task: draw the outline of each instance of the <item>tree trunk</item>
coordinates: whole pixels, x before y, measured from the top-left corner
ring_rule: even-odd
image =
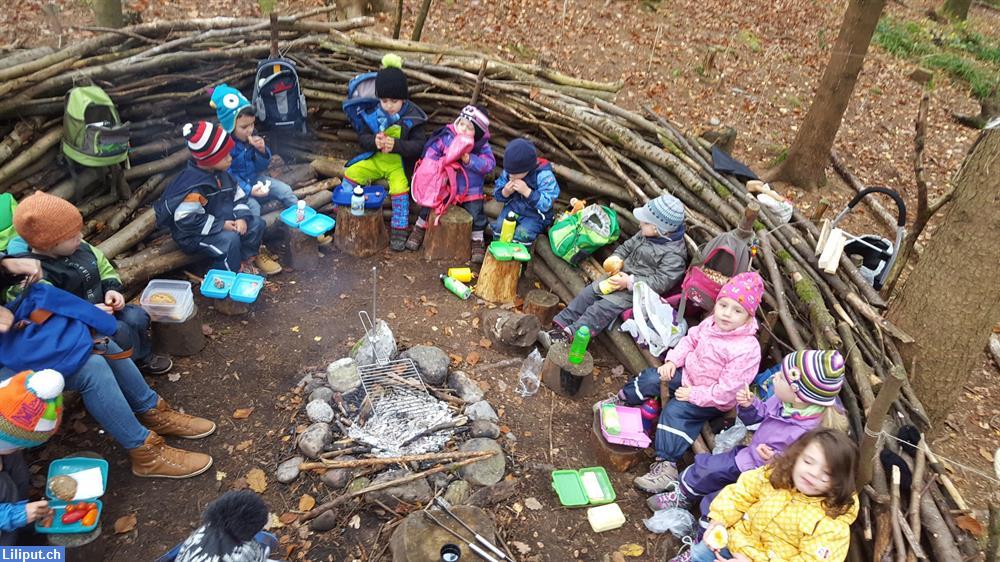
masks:
[[[946,0],[942,8],[942,13],[951,19],[966,20],[973,0]]]
[[[428,15],[432,0],[423,0],[422,4],[418,13],[414,29],[411,36],[411,41],[420,41],[422,33],[422,31]]]
[[[784,181],[803,188],[815,188],[826,184],[825,168],[837,133],[851,97],[875,28],[885,5],[885,0],[851,0],[845,13],[838,37],[831,51],[831,57],[817,90],[811,106],[789,150],[788,156],[779,166],[768,173],[768,179],[772,181]]]
[[[120,28],[124,26],[122,8],[122,0],[94,0],[94,9],[97,26],[113,28]]]
[[[901,350],[907,366],[916,358],[913,386],[933,421],[940,421],[961,396],[962,392],[948,392],[944,389],[961,389],[971,372],[981,359],[991,328],[1000,314],[1000,294],[996,290],[996,265],[1000,260],[1000,190],[1000,176],[995,171],[1000,154],[1000,128],[983,130],[966,160],[956,182],[954,198],[944,217],[942,224],[928,244],[924,255],[914,268],[890,310],[889,319],[916,339],[915,343],[906,345]]]

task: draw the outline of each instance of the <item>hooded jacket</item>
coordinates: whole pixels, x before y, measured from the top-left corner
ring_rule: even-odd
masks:
[[[228,171],[235,179],[246,195],[249,196],[253,185],[257,182],[260,175],[268,170],[272,154],[270,148],[265,148],[265,153],[261,153],[247,142],[240,141],[233,137],[234,147],[231,152],[232,162]]]
[[[496,161],[489,144],[490,135],[487,130],[479,140],[474,143],[472,150],[469,154],[470,160],[468,164],[460,164],[465,172],[456,175],[458,193],[462,194],[457,202],[462,202],[482,199],[484,195],[485,176],[491,172],[496,166]],[[441,128],[427,141],[423,155],[423,159],[430,160],[439,160],[445,156],[448,148],[457,135],[454,125],[450,124]]]
[[[510,212],[514,212],[518,216],[530,216],[540,219],[544,225],[550,225],[554,217],[553,204],[560,192],[560,187],[552,170],[551,164],[546,160],[538,158],[538,166],[527,174],[523,180],[531,190],[531,195],[527,198],[515,191],[509,196],[504,196],[502,190],[510,180],[509,175],[505,169],[495,181],[494,198],[499,202],[504,203],[503,216]]]
[[[400,154],[407,179],[412,179],[414,166],[423,153],[427,135],[425,130],[427,115],[422,109],[411,101],[407,100],[397,114],[388,117],[378,104],[363,116],[367,129],[358,132],[358,142],[363,152],[347,163],[345,168],[358,161],[367,159],[379,151],[375,143],[376,132],[383,131],[396,140],[391,154]],[[393,128],[398,125],[398,130]]]
[[[846,557],[850,542],[850,526],[858,514],[858,498],[854,496],[853,504],[844,514],[834,517],[827,514],[821,497],[809,497],[795,490],[773,488],[769,480],[771,471],[768,466],[742,473],[736,483],[725,487],[712,502],[708,516],[710,520],[725,525],[728,531],[728,547],[731,552],[741,554],[754,562],[842,562]]]
[[[776,455],[781,453],[800,437],[809,431],[818,427],[823,419],[823,414],[808,416],[798,414],[784,415],[782,401],[776,396],[772,396],[765,401],[756,398],[748,408],[738,407],[737,412],[740,419],[747,426],[759,423],[760,425],[753,435],[750,445],[742,449],[736,454],[735,461],[740,471],[745,472],[768,464],[760,456],[756,449],[759,444],[767,444]]]
[[[686,336],[682,338],[676,347],[667,353],[666,360],[674,363],[682,372],[682,386],[691,387],[690,403],[703,407],[712,407],[728,412],[736,406],[736,393],[753,381],[759,367],[761,356],[760,347],[756,337],[758,326],[756,319],[750,318],[746,324],[729,332],[724,332],[716,326],[714,317],[710,316],[698,325],[690,328]]]
[[[654,292],[661,295],[665,294],[682,279],[686,269],[688,256],[682,229],[668,236],[646,237],[640,231],[620,245],[612,254],[623,260],[622,271],[633,276],[633,283],[642,281]],[[601,296],[625,309],[631,308],[633,304],[633,292],[622,290]]]
[[[199,243],[204,237],[217,234],[223,230],[224,222],[241,218],[252,218],[252,213],[244,201],[234,202],[237,192],[236,180],[228,172],[203,169],[191,161],[166,189],[163,195],[154,204],[158,225],[168,226],[175,241],[182,250],[188,253],[194,253],[200,250]]]

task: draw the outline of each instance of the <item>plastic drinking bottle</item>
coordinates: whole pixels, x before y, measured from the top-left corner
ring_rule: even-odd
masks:
[[[616,286],[611,283],[613,279],[617,278],[617,274],[616,274],[601,281],[598,285],[600,292],[605,295],[615,292],[617,290]]]
[[[472,292],[470,288],[460,281],[443,274],[439,276],[448,290],[463,300],[467,299],[471,296]]]
[[[304,200],[300,200],[297,202],[296,221],[300,223],[305,220],[305,209],[306,203]]]
[[[615,404],[610,403],[604,403],[601,407],[601,417],[603,426],[609,435],[617,435],[621,432],[620,422]]]
[[[591,336],[588,326],[580,326],[577,330],[574,335],[568,355],[568,361],[573,364],[580,364],[584,359]]]
[[[513,241],[516,224],[516,216],[514,212],[510,212],[502,223],[501,227],[500,240],[503,242],[511,242]]]
[[[364,213],[364,208],[365,202],[364,191],[362,187],[356,186],[353,191],[351,199],[351,206],[350,211],[353,216],[362,216]]]
[[[455,279],[464,283],[470,282],[473,278],[473,274],[471,268],[465,267],[458,267],[454,268],[448,268],[447,276],[451,277]]]

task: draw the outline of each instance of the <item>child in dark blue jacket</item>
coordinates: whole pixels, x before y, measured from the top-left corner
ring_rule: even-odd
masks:
[[[185,124],[183,132],[193,159],[167,188],[161,197],[154,205],[158,224],[168,226],[174,240],[184,252],[213,258],[215,269],[258,273],[251,260],[258,255],[265,224],[261,218],[254,214],[244,199],[236,200],[238,186],[235,179],[227,171],[231,162],[232,138],[220,126],[200,120],[197,124]]]
[[[499,237],[504,219],[513,212],[517,224],[514,235],[514,241],[531,245],[537,236],[552,224],[554,216],[553,204],[560,192],[560,187],[552,170],[551,164],[543,159],[539,159],[535,148],[529,140],[519,138],[510,142],[505,151],[503,161],[504,170],[495,183],[494,198],[499,202],[504,203],[504,207],[494,227],[494,236]]]

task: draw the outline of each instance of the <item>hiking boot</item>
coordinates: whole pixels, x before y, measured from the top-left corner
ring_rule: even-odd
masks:
[[[138,364],[140,371],[145,374],[154,376],[163,375],[169,372],[173,365],[172,359],[166,355],[150,354],[144,361]]]
[[[276,260],[273,255],[262,246],[258,255],[254,260],[255,264],[265,276],[278,274],[282,271],[282,267]]]
[[[165,444],[163,438],[153,431],[151,431],[142,445],[128,451],[132,464],[132,471],[134,475],[141,477],[157,477],[177,479],[189,478],[204,473],[213,465],[213,458],[206,454],[187,451],[171,447]]]
[[[653,511],[657,511],[670,508],[688,509],[693,502],[692,498],[685,494],[678,482],[674,481],[671,490],[657,494],[648,498],[646,502],[648,507]]]
[[[316,237],[317,238],[317,242],[319,246],[326,246],[332,243],[333,239],[332,235],[323,234]]]
[[[401,252],[405,250],[408,237],[407,229],[392,228],[390,236],[390,250],[397,252]]]
[[[484,241],[480,239],[481,240],[472,240],[471,245],[471,256],[470,260],[472,264],[482,264],[485,257],[485,246]]]
[[[659,493],[667,490],[670,485],[677,480],[678,474],[675,462],[665,461],[659,461],[652,464],[648,473],[644,475],[635,478],[634,483],[638,488],[648,493]]]
[[[172,409],[160,396],[156,406],[148,411],[138,415],[139,421],[150,430],[161,435],[170,436],[175,436],[188,439],[197,439],[205,437],[213,433],[216,429],[216,424],[209,420],[182,413]]]
[[[543,346],[547,348],[551,347],[552,344],[556,342],[564,342],[569,341],[569,334],[567,334],[565,330],[557,327],[547,331],[539,331],[537,338],[539,343]]]
[[[419,249],[423,242],[426,231],[425,227],[418,226],[414,226],[405,242],[405,249],[411,251],[415,251]]]

